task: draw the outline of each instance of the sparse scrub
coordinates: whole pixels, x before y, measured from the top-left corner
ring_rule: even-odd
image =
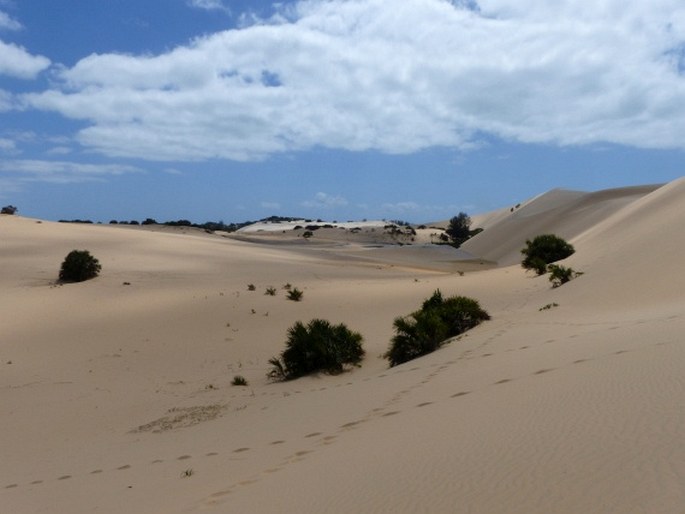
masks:
[[[274,357],[268,361],[272,366],[269,377],[276,380],[288,380],[317,372],[324,372],[334,374],[344,371],[345,365],[358,365],[365,353],[362,347],[362,335],[352,331],[343,324],[333,325],[326,320],[314,319],[305,326],[302,322],[298,322],[289,329],[285,348],[280,357]]]
[[[277,292],[276,288],[269,286],[271,287],[267,287],[265,291],[265,295],[274,296],[275,296]]]
[[[0,211],[0,214],[10,215],[14,215],[18,209],[17,208],[17,207],[12,205],[8,205],[3,207]]]
[[[101,270],[101,266],[96,258],[91,255],[89,251],[85,250],[72,250],[66,257],[62,263],[59,275],[59,280],[65,282],[81,282],[96,277]]]
[[[253,284],[248,284],[247,288],[249,292],[250,291],[254,291],[256,290],[256,286]]]
[[[295,287],[296,288],[289,289],[287,295],[287,299],[298,302],[302,300],[303,295],[302,291]]]
[[[549,279],[552,284],[553,288],[559,287],[580,275],[582,275],[582,272],[577,272],[571,268],[560,265],[550,264],[547,269],[550,273]]]
[[[236,386],[247,386],[248,384],[247,380],[242,376],[240,375],[235,375],[231,383],[231,385]]]
[[[551,309],[559,306],[559,304],[555,302],[547,304],[546,305],[538,309],[540,311],[550,310]]]
[[[447,339],[457,336],[490,318],[489,314],[481,308],[477,301],[463,296],[456,296],[445,299],[440,291],[436,290],[432,296],[424,301],[421,309],[407,316],[399,317],[394,320],[394,326],[396,334],[393,338],[389,349],[383,356],[390,361],[391,367],[432,352],[436,350],[445,343]]]
[[[522,266],[527,269],[533,269],[539,276],[547,272],[547,265],[554,262],[567,258],[575,252],[573,246],[557,236],[552,234],[546,234],[535,237],[532,241],[526,240],[526,247],[520,251],[525,256],[522,262]]]

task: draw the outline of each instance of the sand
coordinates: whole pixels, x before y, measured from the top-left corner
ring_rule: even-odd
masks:
[[[0,402],[3,422],[0,473],[0,511],[11,513],[373,512],[518,513],[677,513],[685,508],[685,416],[682,366],[685,361],[685,280],[679,270],[685,246],[685,180],[664,185],[590,193],[554,191],[486,217],[488,228],[467,244],[469,256],[419,244],[389,247],[343,237],[344,229],[317,234],[308,242],[276,234],[250,234],[248,240],[197,231],[53,223],[14,216],[0,216],[0,280]],[[493,319],[430,355],[391,369],[381,357],[392,336],[392,320],[417,308],[435,290],[477,298]],[[342,323],[362,333],[367,354],[363,366],[337,376],[319,375],[282,383],[268,382],[268,359],[282,351],[288,326],[314,317]],[[519,248],[538,231],[560,233],[575,245],[577,252],[563,263],[585,273],[559,289],[517,265]],[[88,249],[104,266],[99,278],[80,284],[55,285],[60,261],[72,248]],[[282,288],[287,282],[304,291],[303,302],[288,301]],[[245,376],[248,387],[231,386],[234,375]],[[263,294],[269,285],[278,289],[275,297]]]

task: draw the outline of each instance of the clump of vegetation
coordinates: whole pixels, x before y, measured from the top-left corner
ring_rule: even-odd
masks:
[[[66,257],[62,263],[59,275],[59,280],[65,282],[81,282],[90,279],[95,278],[101,270],[101,266],[98,260],[86,250],[72,250]]]
[[[285,283],[287,284],[283,285],[283,289],[286,290],[290,290],[292,287],[293,286],[289,283]]]
[[[256,286],[253,284],[248,284],[247,288],[249,292],[250,291],[254,291],[256,290]]]
[[[231,385],[236,386],[247,386],[248,384],[247,380],[242,376],[240,375],[235,375],[231,383]]]
[[[287,299],[298,302],[302,300],[303,295],[303,291],[295,287],[295,288],[288,289],[287,298]]]
[[[551,309],[559,306],[559,304],[555,302],[547,304],[546,305],[538,309],[540,311],[550,310]]]
[[[365,353],[362,347],[362,335],[350,330],[344,324],[332,325],[328,320],[314,319],[306,325],[299,321],[289,329],[287,334],[286,349],[282,352],[280,357],[275,357],[269,360],[272,368],[268,375],[271,379],[280,380],[289,380],[317,372],[324,372],[334,374],[344,371],[345,365],[359,365]]]
[[[546,234],[535,237],[532,241],[526,240],[526,247],[520,251],[525,256],[522,262],[522,266],[527,269],[531,269],[535,271],[537,275],[541,275],[547,272],[547,266],[551,263],[567,258],[575,252],[573,246],[558,236],[551,234]]]
[[[578,272],[569,267],[567,267],[560,265],[550,264],[547,269],[550,273],[549,279],[552,283],[552,287],[554,288],[558,287],[583,274],[582,272]]]
[[[270,286],[268,287],[267,287],[265,291],[265,295],[274,296],[275,296],[277,292],[276,288]]]
[[[440,291],[436,290],[434,294],[423,302],[421,309],[407,316],[399,317],[394,320],[394,326],[396,334],[393,338],[389,349],[383,356],[389,360],[391,367],[408,361],[435,351],[450,338],[459,335],[485,321],[490,319],[489,314],[481,308],[476,300],[461,296],[450,297],[445,299]]]
[[[16,206],[10,205],[8,205],[3,207],[0,211],[0,214],[10,215],[14,215],[18,209]]]

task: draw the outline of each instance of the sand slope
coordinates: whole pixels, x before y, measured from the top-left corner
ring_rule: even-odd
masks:
[[[685,359],[685,285],[678,268],[684,248],[685,181],[677,181],[660,188],[629,189],[596,194],[552,193],[519,208],[539,229],[567,227],[578,252],[565,263],[586,273],[562,288],[551,289],[546,277],[534,277],[516,265],[461,275],[426,265],[421,252],[358,256],[360,249],[258,244],[203,234],[177,234],[98,226],[62,225],[14,217],[0,217],[1,248],[0,401],[3,413],[0,474],[0,504],[6,512],[124,513],[253,512],[676,513],[685,506],[685,417],[681,366]],[[444,293],[477,297],[494,319],[431,355],[389,370],[380,355],[388,347],[393,317],[411,311],[438,286]],[[367,354],[363,367],[341,375],[311,377],[275,385],[266,381],[267,359],[280,351],[289,325],[315,317],[341,321],[364,335]],[[71,248],[87,248],[103,262],[101,277],[83,284],[51,285],[62,258]],[[506,221],[510,239],[531,237],[531,225],[511,216],[491,225],[489,233]],[[287,281],[306,292],[301,303],[287,301],[281,288]],[[235,374],[245,375],[251,385],[244,389],[229,385]],[[262,294],[269,284],[280,289],[275,297]]]

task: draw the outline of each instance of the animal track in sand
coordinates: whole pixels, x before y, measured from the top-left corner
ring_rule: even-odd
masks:
[[[418,407],[423,407],[434,404],[432,403],[434,402],[424,402],[417,405],[415,406]]]
[[[452,398],[456,398],[458,397],[467,395],[471,393],[471,391],[462,391],[449,396]]]
[[[553,371],[553,368],[550,368],[546,369],[541,369],[535,372],[534,375],[538,375],[546,373]]]
[[[250,450],[251,449],[246,447],[242,447],[233,451],[233,453],[242,453]]]
[[[115,469],[120,470],[126,470],[131,468],[131,465],[125,464],[127,465],[123,465]]]
[[[502,379],[496,382],[495,381],[495,385],[497,385],[507,383],[512,381],[514,379],[508,378],[504,378],[506,379]]]
[[[303,437],[308,438],[310,438],[315,437],[323,434],[320,433],[322,432],[314,432],[309,434],[308,434]]]
[[[185,460],[190,459],[193,457],[190,455],[182,455],[178,457],[177,456],[177,460]]]

